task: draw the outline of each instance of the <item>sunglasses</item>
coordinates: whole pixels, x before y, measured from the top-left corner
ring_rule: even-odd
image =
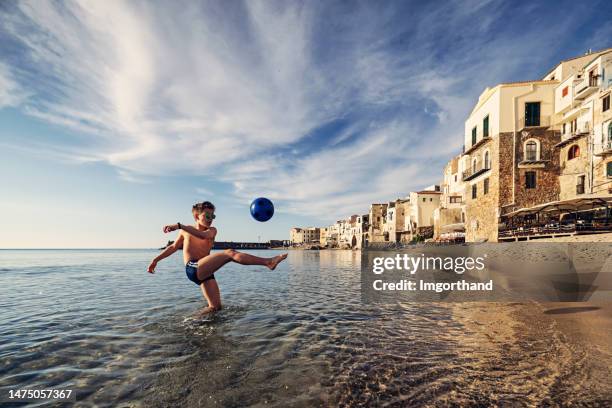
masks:
[[[216,215],[214,214],[211,215],[207,213],[205,213],[205,217],[207,220],[211,220],[216,218]]]

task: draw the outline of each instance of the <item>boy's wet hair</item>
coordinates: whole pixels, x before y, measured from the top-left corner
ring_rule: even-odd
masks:
[[[206,208],[207,209],[215,210],[215,206],[210,202],[209,201],[205,201],[203,202],[194,204],[192,208],[192,212],[202,213]]]

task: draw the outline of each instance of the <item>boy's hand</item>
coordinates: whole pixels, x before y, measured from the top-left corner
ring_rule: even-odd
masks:
[[[179,229],[178,224],[170,224],[172,225],[167,225],[163,227],[163,231],[164,233],[168,233]]]
[[[154,259],[148,267],[147,271],[152,274],[154,274],[154,271],[156,267],[157,263],[156,259],[155,261]]]

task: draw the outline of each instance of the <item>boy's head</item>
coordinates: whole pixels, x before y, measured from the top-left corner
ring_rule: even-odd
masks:
[[[208,201],[203,202],[194,204],[192,208],[192,213],[196,222],[204,226],[210,226],[212,222],[215,217],[214,212],[216,207],[212,203]]]

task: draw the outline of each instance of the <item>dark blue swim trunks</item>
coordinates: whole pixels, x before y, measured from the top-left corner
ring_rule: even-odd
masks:
[[[188,279],[195,283],[195,284],[199,286],[202,282],[210,280],[215,278],[214,274],[208,277],[203,280],[199,280],[197,276],[197,269],[198,265],[197,260],[191,260],[186,264],[186,268],[185,268]]]

